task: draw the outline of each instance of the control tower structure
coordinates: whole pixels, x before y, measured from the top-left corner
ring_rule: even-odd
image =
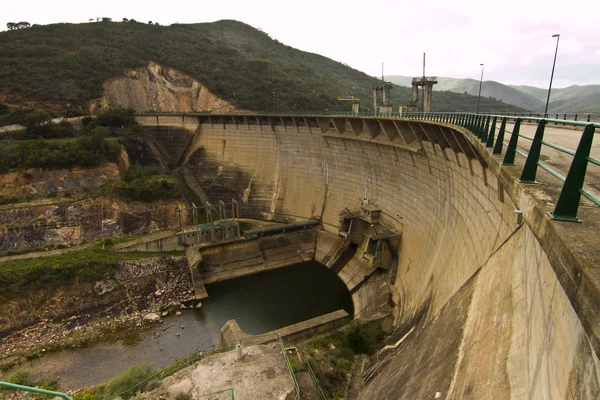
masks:
[[[422,112],[430,112],[431,108],[431,100],[433,88],[433,85],[438,83],[437,77],[427,77],[425,74],[425,52],[423,58],[423,77],[416,77],[412,79],[412,91],[413,103],[416,105],[419,99],[419,88],[422,87],[423,89],[423,103]]]

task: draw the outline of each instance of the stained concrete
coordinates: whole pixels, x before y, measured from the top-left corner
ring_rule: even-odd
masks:
[[[280,346],[264,345],[258,345],[243,348],[244,356],[239,362],[235,360],[235,351],[212,355],[201,361],[191,373],[192,380],[194,387],[192,391],[192,398],[205,394],[230,388],[234,389],[236,399],[241,400],[271,399],[276,400],[290,400],[294,398],[294,386]]]
[[[325,230],[336,236],[341,211],[354,208],[365,195],[382,209],[384,220],[402,233],[397,280],[391,286],[388,273],[381,274],[369,293],[387,296],[395,317],[396,335],[416,326],[414,333],[373,379],[363,390],[362,398],[399,398],[407,389],[418,398],[440,392],[444,398],[566,398],[575,396],[595,398],[598,385],[598,355],[600,348],[598,248],[592,223],[578,228],[551,221],[545,211],[552,211],[552,183],[530,187],[517,183],[517,167],[500,167],[501,158],[492,156],[477,139],[460,127],[426,121],[308,117],[256,117],[241,123],[234,117],[196,118],[194,145],[203,157],[193,168],[206,183],[215,182],[229,190],[213,192],[214,200],[246,199],[246,212],[270,218],[305,219],[321,214]],[[348,263],[340,272],[347,268],[346,281],[364,274],[360,265]],[[582,216],[591,221],[600,221],[597,209],[582,209]],[[159,116],[152,122],[168,125],[182,116]],[[316,257],[328,255],[331,246],[316,251]],[[421,373],[401,375],[410,368]],[[521,210],[522,220],[512,211]],[[588,250],[582,250],[581,242],[588,244]]]

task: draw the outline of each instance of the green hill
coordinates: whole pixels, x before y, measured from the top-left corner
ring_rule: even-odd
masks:
[[[56,24],[0,33],[0,100],[12,105],[43,106],[62,112],[69,110],[86,112],[90,101],[102,95],[104,81],[121,75],[126,68],[145,67],[150,60],[188,74],[204,84],[217,95],[244,109],[279,111],[339,110],[348,109],[349,105],[336,100],[338,96],[354,94],[362,99],[361,109],[366,110],[371,106],[372,86],[379,83],[377,79],[320,55],[300,51],[279,42],[263,32],[241,22],[226,20],[210,23],[160,26],[131,22],[106,22],[75,24]],[[433,108],[437,111],[474,111],[477,98],[449,93],[442,94],[433,96]],[[410,88],[394,87],[391,95],[393,106],[409,103],[411,97]],[[516,107],[487,98],[482,107],[482,111],[519,111]]]

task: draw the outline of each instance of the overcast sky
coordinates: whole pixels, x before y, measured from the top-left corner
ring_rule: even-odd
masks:
[[[44,24],[59,22],[84,22],[91,18],[106,16],[118,21],[125,17],[143,21],[157,21],[162,24],[208,22],[224,19],[236,19],[262,29],[275,39],[299,49],[320,54],[372,75],[381,75],[381,62],[385,63],[385,75],[422,76],[422,53],[427,52],[427,75],[480,79],[481,63],[485,63],[484,80],[493,80],[508,84],[525,84],[546,88],[549,81],[556,42],[551,36],[556,33],[561,34],[553,88],[577,84],[600,84],[600,32],[596,17],[600,12],[600,0],[559,0],[506,0],[497,2],[476,0],[455,0],[403,1],[397,0],[347,1],[307,0],[294,2],[285,0],[171,1],[167,2],[114,0],[88,2],[63,0],[5,0],[0,15],[0,26],[3,30],[7,22],[27,21],[31,23]]]

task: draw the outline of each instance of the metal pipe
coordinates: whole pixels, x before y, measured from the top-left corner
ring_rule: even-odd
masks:
[[[312,219],[303,221],[280,225],[266,227],[249,230],[244,232],[244,236],[249,237],[254,237],[272,234],[280,233],[284,231],[288,231],[297,230],[312,226],[319,225],[322,220],[315,218]]]

